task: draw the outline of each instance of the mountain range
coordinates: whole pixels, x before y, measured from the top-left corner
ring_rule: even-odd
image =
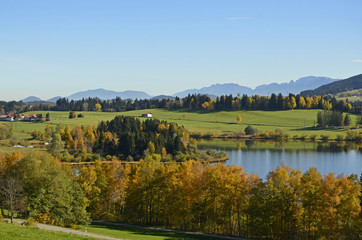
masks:
[[[282,83],[280,84],[276,83],[266,84],[258,86],[254,89],[236,84],[231,83],[225,84],[216,84],[206,87],[199,89],[191,89],[176,93],[172,96],[184,97],[190,94],[194,94],[198,93],[203,94],[210,94],[218,96],[223,95],[227,95],[231,94],[235,96],[239,94],[255,95],[256,94],[264,96],[269,96],[273,93],[279,94],[280,93],[285,96],[289,94],[289,93],[298,94],[302,91],[316,88],[321,86],[327,84],[340,80],[341,79],[335,79],[324,77],[320,77],[310,76],[301,78],[295,81],[292,80],[288,83]]]
[[[329,84],[339,80],[325,77],[320,77],[311,76],[307,77],[304,77],[294,81],[293,80],[288,83],[277,83],[265,84],[258,86],[254,89],[234,83],[216,84],[198,89],[190,89],[176,93],[171,96],[162,95],[154,97],[151,96],[145,92],[139,91],[127,91],[119,92],[102,89],[98,89],[78,92],[66,97],[70,100],[78,100],[91,97],[92,98],[97,97],[104,100],[111,99],[118,97],[122,99],[148,99],[152,98],[157,99],[169,99],[177,96],[182,98],[190,94],[207,94],[211,97],[233,94],[233,96],[246,94],[250,96],[256,94],[265,96],[269,96],[273,93],[281,93],[285,96],[289,94],[289,93],[298,94],[303,91],[317,88],[323,85]],[[46,101],[42,101],[41,99],[33,96],[21,100],[24,102],[49,102],[54,103],[60,98],[60,96],[52,98]]]

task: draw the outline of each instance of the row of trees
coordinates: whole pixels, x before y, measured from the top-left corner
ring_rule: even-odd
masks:
[[[270,97],[257,95],[251,96],[244,95],[238,96],[227,95],[218,97],[213,100],[206,95],[195,94],[189,95],[181,99],[177,97],[174,99],[160,99],[128,100],[123,100],[118,97],[112,100],[101,100],[98,98],[90,98],[79,100],[69,100],[65,98],[58,99],[55,105],[46,103],[35,104],[31,106],[25,104],[21,102],[0,102],[0,109],[2,113],[33,111],[93,111],[116,112],[120,112],[133,110],[158,108],[173,109],[200,110],[214,111],[235,110],[279,110],[302,109],[316,109],[335,110],[345,112],[351,112],[359,114],[361,111],[361,102],[347,102],[343,100],[337,101],[335,97],[325,96],[305,97],[298,95],[290,94],[287,96],[277,95],[273,93]]]
[[[90,214],[92,219],[109,220],[125,223],[162,226],[173,228],[242,237],[264,237],[274,239],[360,239],[362,231],[361,196],[361,183],[355,175],[337,177],[332,174],[322,176],[314,167],[303,174],[298,170],[291,169],[283,165],[270,172],[265,182],[256,176],[245,173],[241,167],[218,164],[210,166],[191,160],[181,164],[173,163],[161,163],[159,154],[149,155],[138,164],[124,165],[117,161],[106,165],[97,160],[94,165],[84,166],[75,171],[65,165],[61,165],[47,153],[33,152],[24,158],[18,153],[0,156],[0,209],[7,209],[12,214],[16,212],[30,216],[41,222],[67,226],[87,223]]]
[[[351,119],[349,115],[345,115],[341,112],[335,111],[325,111],[321,112],[318,112],[317,117],[317,124],[320,126],[349,126],[351,123]]]
[[[95,165],[81,168],[78,174],[74,176],[82,187],[84,194],[91,200],[87,209],[94,219],[108,220],[136,224],[166,226],[164,227],[243,237],[264,237],[274,239],[360,239],[362,232],[361,197],[361,184],[356,176],[341,176],[337,177],[332,174],[323,176],[313,167],[303,174],[298,170],[291,169],[283,165],[269,173],[267,180],[263,181],[256,176],[245,173],[242,168],[234,165],[228,167],[221,164],[207,166],[195,161],[190,161],[180,164],[161,164],[159,155],[153,154],[137,165],[103,164],[97,161]]]
[[[73,111],[120,111],[124,111],[155,108],[179,109],[196,110],[220,111],[225,110],[279,110],[302,109],[316,109],[335,110],[347,112],[356,111],[360,111],[360,105],[358,102],[353,108],[352,104],[342,100],[338,101],[334,98],[330,99],[327,97],[322,98],[321,96],[311,97],[303,97],[299,95],[290,94],[286,97],[280,95],[273,94],[269,97],[256,95],[250,97],[246,95],[239,97],[235,97],[231,95],[218,97],[213,101],[206,95],[195,94],[191,95],[190,94],[182,99],[177,98],[173,99],[153,100],[123,100],[119,98],[112,100],[103,101],[96,98],[83,99],[78,101],[70,100],[64,98],[58,100],[52,110]]]

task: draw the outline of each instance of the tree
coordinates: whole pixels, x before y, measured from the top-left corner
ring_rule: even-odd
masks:
[[[49,111],[46,115],[46,121],[50,121],[50,116]]]
[[[242,116],[239,114],[237,117],[237,122],[239,122],[239,124],[242,120]]]
[[[44,130],[44,133],[46,138],[50,138],[52,135],[53,129],[51,125],[49,124],[47,124]]]
[[[298,104],[300,109],[304,109],[306,107],[306,103],[304,97],[300,97],[299,100]]]
[[[74,113],[73,111],[69,113],[69,119],[72,119],[76,117],[75,111]]]
[[[345,118],[344,119],[343,125],[345,126],[349,126],[351,123],[351,119],[349,114],[346,114]]]
[[[48,151],[56,155],[60,154],[64,149],[64,143],[62,142],[60,134],[56,133],[53,133],[52,141],[51,142],[48,146]]]
[[[7,139],[11,137],[13,133],[13,129],[11,125],[7,124],[0,124],[0,140]]]
[[[100,112],[102,111],[102,106],[98,103],[96,104],[95,105],[95,111]]]
[[[13,223],[13,218],[15,213],[17,213],[21,212],[25,210],[25,199],[23,193],[23,187],[21,182],[19,178],[14,176],[9,173],[4,177],[0,183],[0,194],[3,205],[2,207],[8,210],[10,219],[11,219],[11,223]]]
[[[288,96],[287,105],[289,109],[294,109],[297,105],[296,106],[296,101],[294,96],[290,96],[289,98]]]
[[[155,144],[151,141],[149,141],[148,144],[147,149],[149,150],[150,154],[155,153]]]
[[[82,105],[82,111],[88,111],[88,103],[86,102],[85,101]]]
[[[258,130],[254,128],[250,125],[249,125],[244,129],[246,130],[244,130],[246,135],[252,135],[256,133],[257,131]]]
[[[27,201],[27,209],[29,212],[29,216],[34,218],[40,222],[68,226],[72,226],[75,224],[86,224],[89,218],[88,214],[85,210],[87,199],[85,198],[79,185],[70,178],[62,168],[60,164],[50,155],[44,152],[32,151],[17,164],[12,171],[22,180],[24,193]]]

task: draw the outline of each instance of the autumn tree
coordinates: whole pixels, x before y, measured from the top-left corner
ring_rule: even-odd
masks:
[[[239,113],[236,119],[239,124],[242,120],[242,117]]]
[[[102,107],[98,102],[95,106],[95,111],[100,112],[102,111]]]

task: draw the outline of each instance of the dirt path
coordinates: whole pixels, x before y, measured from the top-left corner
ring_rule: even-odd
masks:
[[[77,230],[66,228],[59,227],[50,225],[40,224],[38,222],[37,227],[40,229],[54,231],[66,233],[69,233],[79,235],[96,238],[110,240],[121,240],[123,239],[101,235],[90,233],[84,232]],[[13,222],[17,224],[21,224],[25,221],[23,220],[13,219]]]

